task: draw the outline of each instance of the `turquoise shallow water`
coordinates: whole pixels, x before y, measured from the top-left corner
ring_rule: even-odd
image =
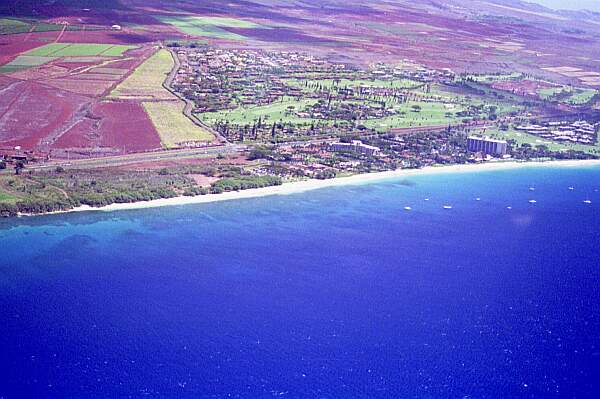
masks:
[[[600,228],[600,167],[507,170],[474,174],[431,175],[384,181],[367,185],[338,187],[299,194],[218,203],[117,212],[57,215],[0,221],[0,397],[5,398],[270,398],[597,398],[600,394]]]

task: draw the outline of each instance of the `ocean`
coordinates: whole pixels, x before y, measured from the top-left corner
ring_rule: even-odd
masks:
[[[86,212],[0,221],[0,398],[274,398],[600,398],[600,167],[542,168],[414,176],[358,185],[334,187],[304,193],[215,203],[115,212]]]

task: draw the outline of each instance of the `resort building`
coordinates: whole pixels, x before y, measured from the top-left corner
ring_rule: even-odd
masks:
[[[363,143],[359,140],[354,140],[349,143],[338,142],[330,143],[327,148],[331,151],[348,151],[360,153],[364,155],[371,156],[375,156],[379,155],[380,151],[378,147],[367,145]]]
[[[467,147],[470,152],[480,152],[491,155],[505,155],[508,150],[508,143],[503,140],[495,140],[493,139],[474,136],[470,136],[467,140]]]

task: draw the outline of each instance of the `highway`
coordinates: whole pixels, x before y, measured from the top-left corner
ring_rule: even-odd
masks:
[[[178,160],[194,158],[208,158],[217,156],[220,154],[228,154],[242,152],[246,150],[248,146],[240,145],[229,145],[225,146],[170,150],[165,150],[153,152],[139,153],[113,156],[68,160],[63,159],[37,163],[28,165],[26,169],[33,170],[42,170],[52,168],[61,167],[65,169],[86,169],[121,166],[140,163]]]

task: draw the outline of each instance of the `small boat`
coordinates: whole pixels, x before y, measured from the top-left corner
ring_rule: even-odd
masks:
[[[590,200],[584,200],[583,202],[586,204],[590,204],[593,202]]]
[[[476,200],[477,201],[481,201],[481,198],[477,197]]]
[[[535,187],[529,187],[530,192],[531,191],[535,191]]]
[[[508,211],[509,210],[512,210],[512,206],[507,206]]]
[[[412,210],[413,209],[409,206],[407,206],[403,208],[408,211]]]
[[[538,202],[535,200],[529,200],[529,203],[534,204]]]
[[[569,187],[569,190],[573,191],[574,189],[574,187]]]
[[[429,198],[425,198],[424,201],[429,201]]]
[[[443,208],[446,209],[452,209],[452,206],[448,205],[444,205]]]

